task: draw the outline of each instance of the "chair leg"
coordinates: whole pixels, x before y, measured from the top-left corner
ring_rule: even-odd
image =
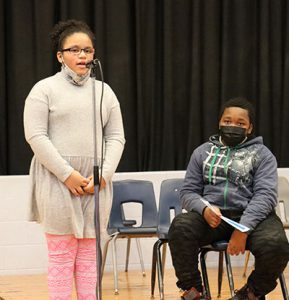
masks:
[[[137,248],[139,256],[141,266],[142,270],[142,275],[145,276],[146,276],[144,265],[143,257],[140,243],[140,241],[137,237],[136,242]]]
[[[201,250],[200,255],[200,262],[202,274],[204,287],[206,292],[207,297],[210,299],[211,299],[210,289],[209,284],[207,270],[206,266],[205,257],[208,251],[204,250]]]
[[[104,271],[106,260],[108,248],[109,242],[111,241],[111,237],[105,244],[103,253],[102,258],[102,264],[101,275],[103,278]]]
[[[129,236],[127,239],[126,257],[125,270],[126,273],[128,271],[128,267],[129,259],[130,251],[131,239]]]
[[[119,294],[118,287],[118,275],[117,266],[116,249],[116,243],[117,235],[115,235],[112,240],[112,244],[113,246],[112,250],[113,262],[114,280],[114,294],[117,295]]]
[[[283,272],[279,277],[279,279],[284,300],[289,300],[289,297],[287,288],[284,274]]]
[[[154,297],[155,283],[156,274],[157,260],[157,245],[158,241],[157,241],[154,243],[152,257],[152,262],[151,279],[151,296]]]
[[[163,241],[158,239],[156,247],[157,251],[157,262],[158,280],[159,286],[160,300],[163,300],[164,298],[164,285],[163,274],[162,270],[163,270],[162,262],[161,253],[160,249],[163,243]]]
[[[246,277],[246,273],[248,265],[250,255],[250,251],[248,249],[245,254],[245,260],[243,274],[244,279]]]
[[[162,264],[163,268],[162,271],[164,277],[165,264],[166,262],[166,257],[167,243],[163,243],[162,254]]]
[[[221,297],[222,280],[223,278],[223,255],[224,255],[223,251],[220,251],[219,253],[219,257],[218,274],[218,294],[217,296],[218,298]]]
[[[234,286],[233,276],[231,263],[230,256],[226,251],[225,252],[224,250],[226,263],[227,273],[229,284],[230,291],[232,298],[235,295]]]

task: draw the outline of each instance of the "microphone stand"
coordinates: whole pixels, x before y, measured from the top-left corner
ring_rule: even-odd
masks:
[[[96,68],[98,64],[101,76],[102,84],[102,88],[100,104],[100,114],[102,114],[102,110],[103,88],[104,86],[102,70],[100,62],[98,59],[94,59],[91,63],[90,67],[91,67],[92,88],[93,120],[93,131],[94,153],[94,165],[93,169],[94,187],[94,198],[95,206],[94,219],[95,223],[96,243],[96,260],[97,264],[96,269],[97,274],[96,289],[96,300],[102,300],[102,273],[101,275],[102,267],[102,253],[101,249],[100,228],[100,222],[99,199],[100,181],[102,176],[100,176],[99,170],[99,166],[97,162],[97,136],[96,119],[97,121],[96,112],[96,95],[95,88]],[[100,164],[102,165],[103,158],[101,154],[101,160]],[[103,128],[102,123],[100,128]],[[101,124],[102,122],[102,115],[101,117]],[[101,145],[101,149],[104,147]],[[101,171],[102,173],[102,166]]]

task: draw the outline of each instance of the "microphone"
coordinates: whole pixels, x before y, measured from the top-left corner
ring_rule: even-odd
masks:
[[[97,59],[94,59],[90,61],[87,63],[86,64],[87,69],[88,68],[92,68],[98,65],[99,63],[99,59],[95,58]]]

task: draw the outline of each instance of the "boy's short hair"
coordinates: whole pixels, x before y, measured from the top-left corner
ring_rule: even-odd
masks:
[[[236,98],[232,98],[224,103],[221,108],[219,116],[219,120],[220,120],[226,108],[233,107],[238,107],[247,110],[250,122],[253,126],[254,129],[255,117],[255,110],[252,104],[249,100],[244,97],[234,97]]]

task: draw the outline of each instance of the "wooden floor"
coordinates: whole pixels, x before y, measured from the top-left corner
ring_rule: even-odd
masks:
[[[103,280],[103,300],[146,300],[151,299],[150,294],[150,275],[149,270],[144,278],[139,271],[134,270],[127,273],[120,271],[119,274],[119,295],[114,295],[113,288],[113,273],[105,273]],[[46,274],[41,275],[17,276],[0,276],[0,296],[7,300],[48,300],[46,281]],[[178,290],[175,285],[176,280],[172,269],[170,269],[165,271],[165,300],[179,300],[180,298]],[[216,294],[217,286],[217,269],[209,269],[209,275],[212,297],[214,299],[224,300],[230,298],[230,297],[226,275],[224,273],[222,293],[221,298],[217,298]],[[235,288],[241,288],[246,280],[242,278],[242,268],[233,268],[234,276]],[[283,299],[279,284],[278,285],[275,290],[265,297],[268,300],[281,300]],[[289,282],[289,267],[285,274],[286,281]],[[156,285],[155,299],[159,299],[158,289]],[[74,294],[73,300],[77,299]]]

